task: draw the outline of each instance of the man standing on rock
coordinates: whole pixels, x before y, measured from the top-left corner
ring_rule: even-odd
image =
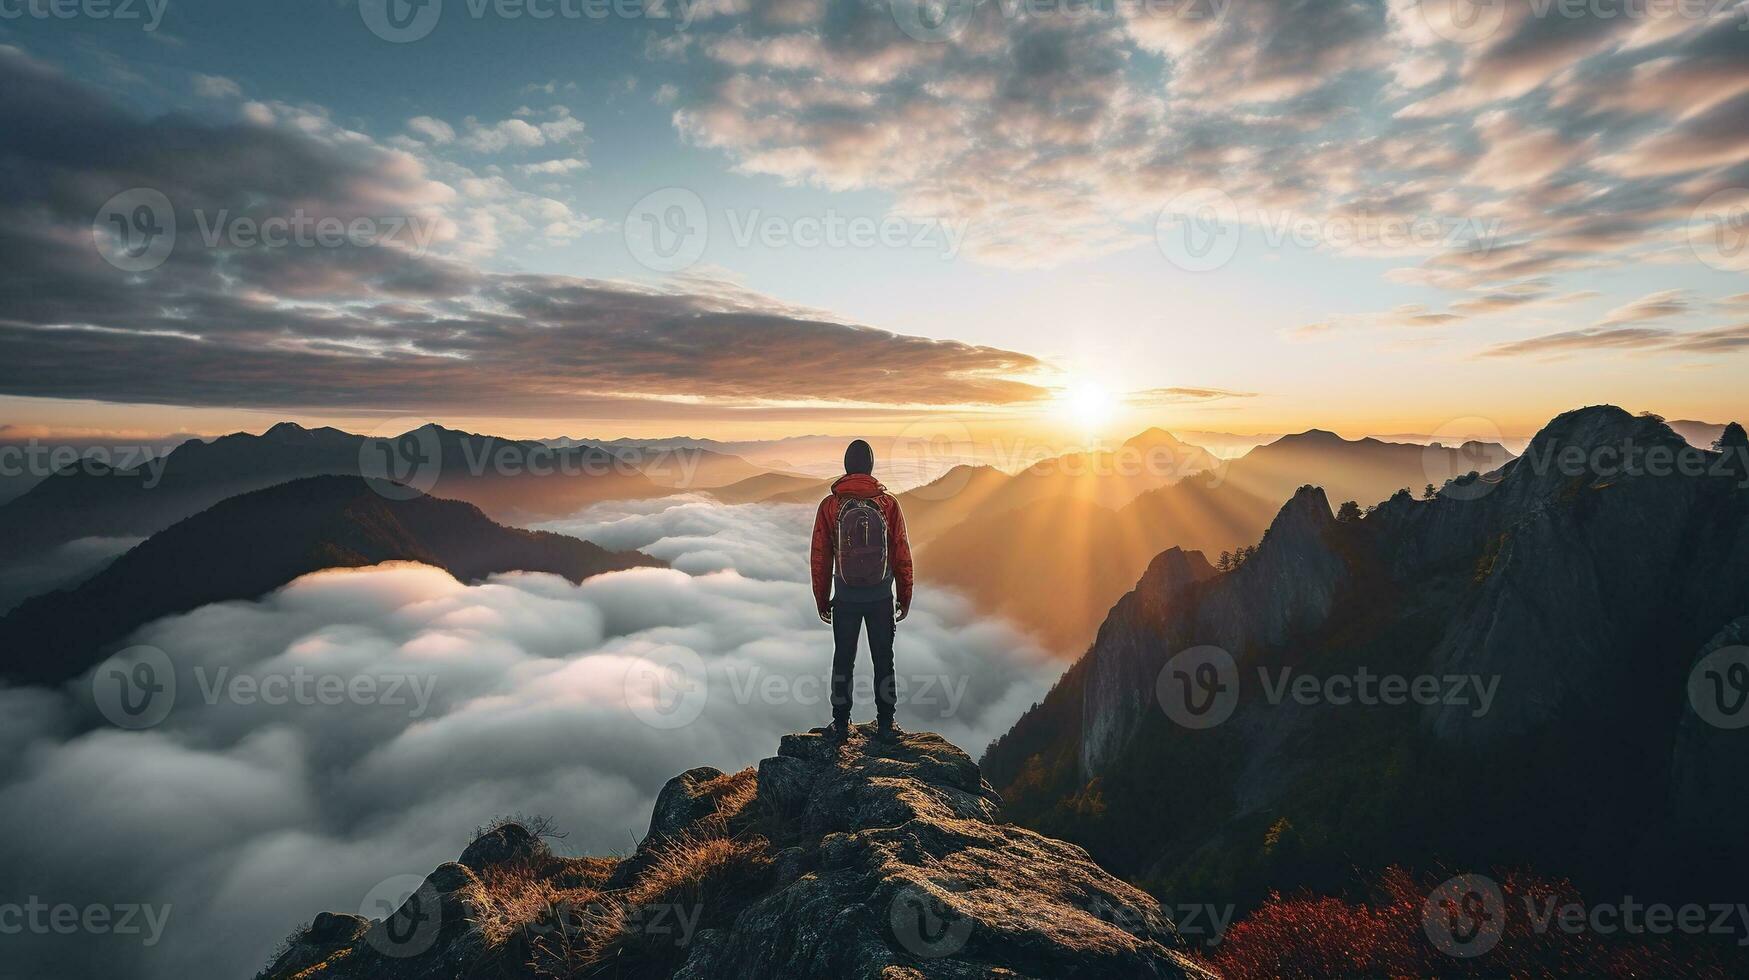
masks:
[[[819,505],[813,530],[810,560],[814,595],[820,620],[833,626],[834,654],[831,683],[832,733],[840,738],[849,736],[852,679],[860,630],[866,625],[872,661],[879,737],[890,740],[898,732],[893,721],[896,694],[893,663],[895,623],[907,617],[913,594],[913,565],[903,517],[896,499],[871,475],[874,461],[871,445],[859,439],[849,444],[844,457],[845,475],[834,482],[829,495]]]

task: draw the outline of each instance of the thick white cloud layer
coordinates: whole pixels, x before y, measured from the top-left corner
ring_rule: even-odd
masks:
[[[119,909],[146,904],[162,922],[160,941],[147,947],[149,916],[133,913],[141,934],[54,933],[52,910],[38,914],[46,927],[5,936],[8,966],[24,975],[134,977],[250,976],[279,939],[319,909],[357,911],[376,885],[399,874],[421,876],[458,854],[475,826],[512,811],[551,814],[570,835],[562,847],[587,854],[629,850],[646,828],[653,796],[670,776],[699,764],[735,770],[774,752],[779,735],[823,723],[831,638],[814,616],[803,556],[812,509],[802,506],[730,506],[678,498],[594,508],[556,526],[615,547],[644,547],[676,567],[599,576],[576,587],[554,576],[513,574],[468,587],[429,567],[406,565],[307,576],[258,601],[217,604],[149,625],[133,639],[165,651],[177,668],[173,709],[158,726],[131,732],[103,723],[86,684],[61,692],[0,689],[0,905]],[[897,662],[909,701],[900,707],[902,724],[939,731],[975,754],[1041,695],[1060,667],[1005,626],[982,620],[958,597],[923,591],[897,639]],[[337,698],[318,678],[371,679],[377,687]],[[857,717],[871,716],[864,653]]]

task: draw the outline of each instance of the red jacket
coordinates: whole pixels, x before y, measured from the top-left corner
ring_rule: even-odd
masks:
[[[887,526],[889,562],[894,576],[898,607],[908,610],[913,594],[913,564],[903,516],[895,498],[872,476],[864,474],[847,474],[833,483],[831,493],[819,505],[813,530],[810,559],[813,591],[818,609],[823,613],[829,606],[834,575],[834,552],[837,535],[840,495],[872,500],[880,510]]]

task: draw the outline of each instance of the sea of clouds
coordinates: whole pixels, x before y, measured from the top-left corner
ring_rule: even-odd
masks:
[[[386,882],[418,878],[461,852],[475,827],[512,812],[550,815],[569,836],[556,845],[571,854],[628,852],[646,829],[654,796],[669,777],[700,764],[733,771],[774,753],[780,735],[824,724],[831,634],[816,618],[805,572],[811,507],[723,504],[681,497],[602,505],[545,526],[617,548],[641,548],[674,566],[598,576],[578,585],[544,574],[506,574],[470,587],[426,566],[400,565],[308,575],[257,601],[215,604],[144,627],[131,643],[164,652],[176,676],[138,725],[170,701],[161,722],[136,730],[120,726],[102,690],[114,662],[62,690],[0,689],[0,927],[8,977],[250,977],[283,936],[321,909],[378,914]],[[896,641],[902,725],[937,731],[976,755],[1043,694],[1062,667],[1006,625],[979,615],[958,596],[922,590]],[[858,721],[871,717],[865,652],[859,665]]]

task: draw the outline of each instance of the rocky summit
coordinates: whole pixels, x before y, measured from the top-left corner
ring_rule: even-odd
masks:
[[[1153,898],[1098,868],[1083,849],[1004,822],[1001,800],[966,753],[934,734],[906,734],[889,743],[860,728],[843,742],[819,731],[784,736],[777,755],[735,774],[700,767],[669,780],[657,800],[649,831],[634,853],[622,859],[559,857],[520,822],[491,826],[455,862],[440,866],[396,911],[380,920],[325,912],[289,939],[260,976],[274,980],[490,977],[761,977],[905,980],[976,978],[1125,978],[1212,977],[1186,957],[1176,927]]]

